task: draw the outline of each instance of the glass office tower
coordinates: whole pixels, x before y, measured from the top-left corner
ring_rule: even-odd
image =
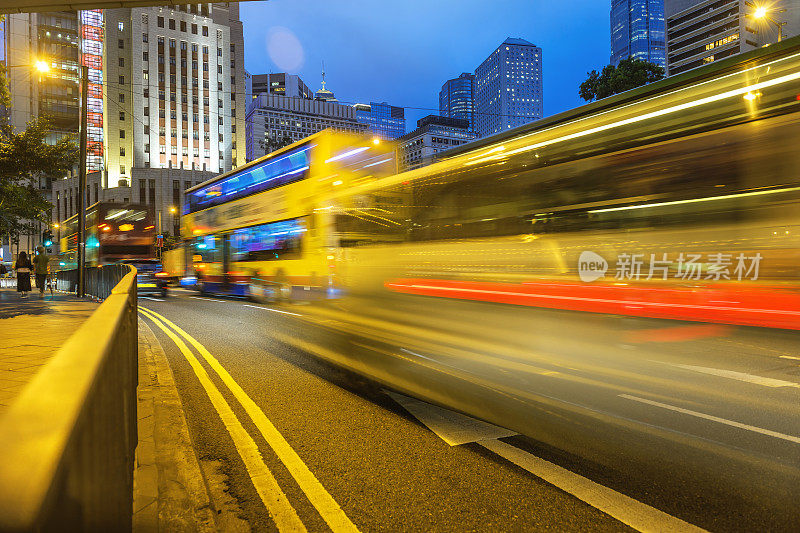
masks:
[[[382,139],[391,140],[395,139],[405,134],[405,129],[406,125],[405,121],[404,108],[390,105],[385,102],[371,102],[369,105],[365,104],[355,104],[356,116],[357,121],[369,125],[370,131],[375,135]]]
[[[476,86],[474,74],[468,73],[463,73],[457,78],[448,80],[443,85],[439,94],[439,115],[445,117],[462,119],[469,121],[471,131],[475,128],[474,114]]]
[[[613,0],[610,14],[611,36],[611,63],[616,66],[622,60],[632,56],[639,59],[649,61],[666,69],[665,19],[664,14],[664,0]]]

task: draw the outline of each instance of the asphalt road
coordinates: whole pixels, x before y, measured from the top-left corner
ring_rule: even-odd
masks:
[[[140,307],[157,312],[197,340],[229,375],[228,383],[208,358],[199,362],[253,443],[299,520],[311,531],[341,530],[293,462],[263,427],[272,425],[350,523],[362,531],[623,531],[631,524],[642,531],[692,525],[713,531],[796,530],[800,517],[800,335],[793,332],[598,315],[406,296],[385,300],[354,299],[328,304],[263,305],[241,300],[205,298],[175,290],[166,300],[140,298]],[[172,338],[142,315],[156,333],[169,358],[186,411],[191,435],[200,459],[221,462],[230,491],[253,530],[275,529],[259,489],[263,484],[229,418],[221,415],[197,369]],[[385,393],[389,388],[467,413],[521,433],[501,440],[450,446]],[[530,457],[563,467],[565,474],[550,478],[526,462]],[[575,488],[573,473],[593,484],[586,492]],[[524,458],[515,464],[508,460],[517,450]],[[512,450],[502,457],[487,448]]]

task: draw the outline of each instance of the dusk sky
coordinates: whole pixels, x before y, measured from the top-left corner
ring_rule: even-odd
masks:
[[[245,68],[252,74],[287,71],[299,75],[314,92],[320,88],[322,62],[325,62],[327,88],[343,103],[383,101],[406,108],[407,131],[413,130],[417,119],[438,111],[438,93],[443,82],[464,72],[472,72],[507,37],[521,37],[543,49],[544,111],[548,116],[583,104],[577,95],[578,87],[592,68],[599,69],[609,62],[609,0],[408,0],[404,1],[362,0],[270,0],[266,2],[244,2],[240,4],[245,36]]]

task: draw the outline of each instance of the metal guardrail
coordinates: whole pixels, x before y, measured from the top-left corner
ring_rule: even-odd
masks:
[[[68,340],[27,386],[0,419],[0,531],[130,531],[132,524],[133,470],[137,433],[136,403],[138,339],[136,270],[127,266],[128,271],[97,309]]]
[[[131,266],[123,264],[114,264],[105,266],[89,267],[85,267],[85,277],[84,279],[86,295],[93,296],[97,298],[104,299],[110,294],[121,278],[130,271]],[[76,292],[78,281],[78,269],[72,269],[57,271],[55,276],[56,280],[56,289],[67,292]]]

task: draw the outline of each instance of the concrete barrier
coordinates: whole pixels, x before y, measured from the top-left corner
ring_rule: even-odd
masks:
[[[97,310],[65,343],[28,385],[0,420],[0,531],[127,531],[131,530],[134,455],[137,439],[136,421],[137,351],[137,313],[136,270],[130,270],[116,285]]]

